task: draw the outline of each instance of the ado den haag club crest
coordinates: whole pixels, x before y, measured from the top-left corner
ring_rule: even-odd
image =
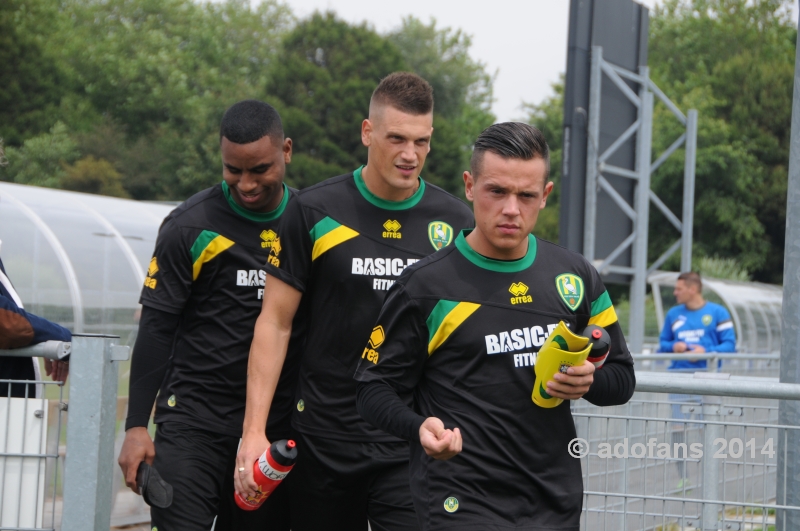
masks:
[[[561,298],[568,307],[573,311],[577,309],[581,303],[584,297],[584,282],[580,277],[574,274],[564,273],[556,277],[556,287]]]
[[[438,250],[444,248],[452,242],[454,234],[452,227],[447,223],[440,221],[434,221],[428,224],[428,233],[429,239],[435,250]]]

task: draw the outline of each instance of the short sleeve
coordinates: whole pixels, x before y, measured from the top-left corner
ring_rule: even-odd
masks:
[[[160,228],[153,256],[150,261],[140,299],[141,304],[166,312],[176,314],[181,313],[189,298],[191,291],[193,279],[193,271],[190,248],[185,238],[182,228],[175,223],[174,219],[168,218]]]
[[[292,195],[281,218],[278,231],[279,237],[279,243],[277,247],[273,244],[268,260],[264,267],[266,273],[292,286],[299,291],[304,292],[308,283],[312,266],[312,243],[310,233],[301,202],[296,195]]]
[[[427,329],[421,313],[414,301],[409,297],[403,284],[395,283],[389,292],[373,329],[360,356],[359,364],[356,370],[355,379],[362,382],[384,381],[400,393],[414,388],[421,377],[427,357]]]

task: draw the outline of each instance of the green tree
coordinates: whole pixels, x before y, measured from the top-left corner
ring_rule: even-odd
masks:
[[[79,160],[73,164],[64,166],[65,174],[60,184],[60,188],[87,193],[119,197],[129,197],[122,185],[121,176],[107,160],[97,159],[90,155]]]
[[[79,152],[75,140],[71,138],[65,124],[57,122],[48,133],[35,136],[25,141],[21,148],[6,147],[7,167],[2,169],[5,179],[16,183],[55,188],[60,188],[66,173],[65,166],[79,158]]]
[[[121,175],[123,185],[131,196],[142,199],[181,199],[220,180],[218,124],[225,109],[235,101],[263,94],[271,60],[292,20],[288,9],[273,0],[267,0],[252,9],[246,0],[230,0],[220,3],[195,3],[189,0],[51,0],[69,15],[70,25],[57,28],[47,41],[49,53],[56,58],[75,89],[61,100],[60,115],[81,142],[82,154],[108,159]]]
[[[0,64],[2,68],[0,87],[0,135],[8,146],[21,146],[25,138],[44,133],[56,122],[53,117],[67,88],[64,84],[66,80],[56,60],[48,54],[42,39],[47,28],[59,27],[59,15],[53,2],[42,0],[7,0],[0,3]]]
[[[652,79],[683,109],[694,108],[699,110],[696,199],[694,237],[696,254],[734,259],[757,280],[780,283],[782,278],[785,222],[786,186],[795,48],[797,31],[789,15],[790,1],[783,0],[666,0],[651,16],[649,59]],[[677,155],[653,176],[653,186],[673,211],[680,212],[683,161]],[[666,109],[657,107],[654,149],[664,149],[679,133],[675,121],[658,119],[666,115]],[[664,246],[667,231],[655,229],[650,233],[654,245]]]

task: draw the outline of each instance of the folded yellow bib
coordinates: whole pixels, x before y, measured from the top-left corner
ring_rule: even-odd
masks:
[[[557,371],[565,372],[568,367],[580,365],[586,360],[591,350],[591,345],[588,338],[574,334],[561,320],[538,352],[534,369],[536,377],[532,394],[532,400],[536,405],[546,408],[553,408],[562,403],[563,399],[550,396],[546,391],[546,383],[551,380]]]

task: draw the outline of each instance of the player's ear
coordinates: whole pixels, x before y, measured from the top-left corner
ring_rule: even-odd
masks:
[[[361,134],[362,140],[362,144],[368,148],[371,144],[371,134],[374,128],[372,122],[368,119],[364,119],[362,123]]]
[[[463,173],[463,177],[465,188],[465,194],[466,198],[470,201],[474,201],[473,191],[474,189],[474,179],[472,175],[468,170]]]
[[[286,137],[284,140],[282,148],[284,159],[285,164],[289,164],[291,162],[292,150],[293,144],[291,138]]]
[[[540,208],[544,208],[546,205],[547,199],[552,191],[554,187],[554,182],[550,181],[545,185],[543,194]]]

